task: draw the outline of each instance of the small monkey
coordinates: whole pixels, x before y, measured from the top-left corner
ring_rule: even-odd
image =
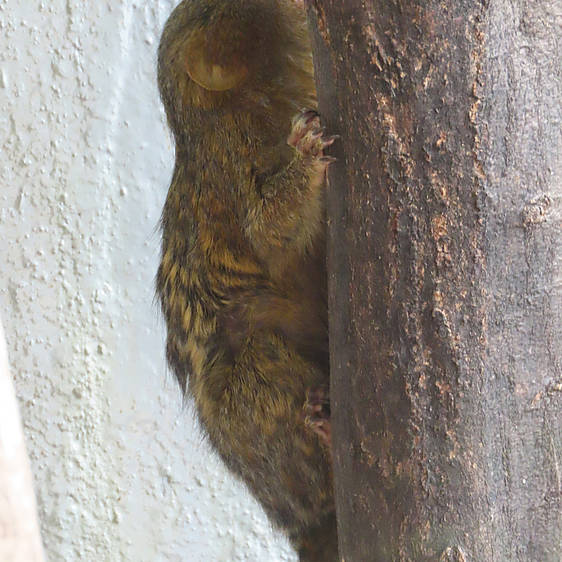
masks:
[[[336,137],[325,136],[314,108],[316,102],[311,52],[303,5],[291,0],[185,0],[178,5],[166,23],[158,50],[158,78],[160,93],[175,142],[176,165],[163,212],[161,262],[157,276],[157,289],[167,326],[167,357],[183,391],[193,397],[198,417],[210,441],[229,469],[244,481],[274,523],[287,534],[303,562],[335,562],[338,558],[331,464],[328,388],[329,378],[325,253],[324,185],[326,169],[333,160],[323,153]]]

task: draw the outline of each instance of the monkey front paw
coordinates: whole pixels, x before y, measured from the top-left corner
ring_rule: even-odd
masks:
[[[291,132],[286,142],[291,146],[304,158],[315,162],[326,169],[336,158],[324,155],[324,149],[332,145],[337,138],[335,135],[330,136],[326,136],[323,128],[321,127],[319,115],[315,110],[305,110],[293,118]]]
[[[324,445],[331,449],[331,433],[330,410],[330,403],[328,389],[324,386],[320,386],[308,390],[306,401],[304,405],[304,418],[305,424],[317,434]]]

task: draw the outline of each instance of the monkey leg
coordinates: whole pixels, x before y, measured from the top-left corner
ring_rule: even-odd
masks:
[[[273,333],[261,333],[250,336],[232,362],[217,360],[204,377],[204,384],[193,389],[202,422],[212,442],[229,468],[243,480],[262,505],[272,521],[287,532],[298,550],[305,548],[303,540],[334,512],[330,454],[316,433],[306,426],[303,413],[307,389],[319,387],[327,383],[327,374],[302,358],[290,344]]]

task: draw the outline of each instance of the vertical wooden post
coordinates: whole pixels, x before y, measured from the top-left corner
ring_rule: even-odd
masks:
[[[345,562],[398,561],[561,561],[562,362],[561,107],[560,35],[554,1],[522,2],[518,0],[420,0],[404,1],[309,0],[320,109],[328,129],[342,136],[335,153],[339,160],[331,171],[328,199],[329,233],[330,331],[335,478],[341,553]]]

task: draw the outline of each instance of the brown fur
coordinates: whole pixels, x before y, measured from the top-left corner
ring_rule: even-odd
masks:
[[[303,412],[308,390],[328,385],[327,319],[323,203],[325,160],[321,135],[302,130],[306,120],[291,121],[302,108],[314,106],[315,96],[310,49],[303,8],[288,0],[185,0],[175,10],[165,26],[159,49],[159,87],[176,146],[176,165],[162,217],[162,257],[156,285],[167,324],[167,356],[182,389],[193,396],[200,420],[211,442],[230,469],[244,480],[273,522],[287,533],[304,561],[330,562],[338,559],[329,449],[305,422]],[[206,89],[207,83],[229,86],[224,91]]]

